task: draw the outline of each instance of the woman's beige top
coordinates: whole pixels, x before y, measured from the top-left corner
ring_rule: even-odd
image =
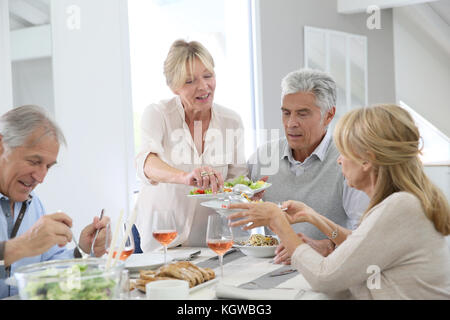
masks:
[[[326,259],[308,245],[302,244],[295,251],[292,257],[292,265],[300,271],[314,290],[329,293],[339,292],[349,289],[353,297],[357,299],[450,299],[450,250],[443,235],[436,230],[433,224],[426,216],[417,197],[409,193],[399,192],[390,196],[373,208],[357,229],[331,254]]]
[[[178,95],[172,99],[148,106],[143,113],[141,123],[141,150],[136,159],[136,165],[138,176],[142,181],[143,185],[137,200],[137,213],[136,225],[141,237],[141,248],[145,252],[154,250],[162,246],[152,236],[152,213],[156,210],[173,210],[176,218],[178,236],[170,246],[175,246],[179,244],[194,246],[206,246],[207,215],[215,214],[213,210],[200,205],[203,200],[186,197],[194,187],[179,184],[157,183],[148,179],[144,173],[144,162],[150,152],[158,155],[160,159],[173,167],[189,173],[196,168],[207,165],[220,172],[225,180],[241,175],[247,175],[247,169],[244,148],[243,124],[240,117],[236,112],[216,104],[213,105],[211,120],[205,136],[205,144],[203,154],[199,155],[185,119],[185,112]]]

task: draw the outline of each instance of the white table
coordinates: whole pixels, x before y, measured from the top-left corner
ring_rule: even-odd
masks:
[[[220,279],[220,267],[213,268],[219,281],[190,293],[189,300],[212,300],[217,299],[216,294],[216,287],[219,283],[234,286],[238,286],[242,284],[256,279],[264,275],[274,271],[282,267],[282,265],[272,263],[273,258],[259,258],[248,256],[243,256],[224,264],[224,277]],[[321,293],[312,291],[310,285],[300,273],[279,284],[274,288],[294,288],[299,290],[303,289],[306,292],[297,298],[300,300],[316,300],[339,299],[345,299],[349,296],[331,296]],[[190,252],[201,250],[201,254],[190,262],[197,264],[216,256],[214,252],[208,248],[179,247],[168,250],[168,254],[174,257],[183,256]],[[130,300],[142,300],[146,299],[145,294],[136,289],[130,292]],[[7,300],[14,300],[19,299],[18,295],[4,299]],[[129,275],[133,278],[139,277],[137,273]],[[267,300],[274,299],[267,296]]]
[[[238,286],[244,283],[251,281],[276,270],[284,266],[272,263],[273,258],[259,258],[248,256],[244,256],[224,264],[224,278],[220,279],[220,267],[214,268],[216,275],[220,281],[200,289],[190,294],[190,300],[206,300],[217,299],[215,288],[219,282],[228,285]],[[316,299],[325,300],[323,299],[343,298],[337,296],[333,297],[317,292],[313,292],[309,284],[301,274],[298,274],[293,277],[279,284],[276,288],[286,288],[305,289],[305,294],[298,298],[307,300]],[[173,256],[182,255],[187,252],[191,252],[195,250],[201,250],[201,254],[195,259],[190,262],[197,264],[216,256],[214,252],[208,248],[193,248],[179,247],[168,250],[168,254]],[[145,299],[145,294],[135,289],[131,292],[130,299]]]

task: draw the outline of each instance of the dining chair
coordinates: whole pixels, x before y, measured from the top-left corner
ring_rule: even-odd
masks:
[[[135,245],[135,249],[134,253],[136,254],[143,253],[143,252],[140,246],[140,237],[139,233],[135,224],[133,224],[132,228],[132,232],[134,240]]]

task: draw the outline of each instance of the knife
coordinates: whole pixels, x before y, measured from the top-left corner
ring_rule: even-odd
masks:
[[[271,277],[281,276],[284,275],[292,273],[298,271],[295,269],[287,269],[289,270],[285,270],[278,273],[268,275]]]
[[[177,261],[190,261],[197,257],[197,256],[201,254],[201,250],[199,250],[190,254],[189,255],[188,257],[184,258],[177,258],[173,260]]]

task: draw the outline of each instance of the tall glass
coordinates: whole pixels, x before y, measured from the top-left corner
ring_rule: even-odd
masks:
[[[112,258],[114,259],[120,249],[120,247],[126,235],[126,224],[124,223],[120,225],[115,243],[116,244],[112,244],[112,238],[115,231],[115,226],[108,223],[106,227],[106,232],[105,247],[107,254],[111,250],[113,251]],[[125,241],[125,244],[122,251],[119,254],[119,259],[124,261],[134,252],[135,248],[134,240],[131,231],[130,234]]]
[[[206,240],[208,247],[214,251],[218,255],[221,271],[221,277],[223,280],[223,255],[232,247],[233,243],[233,236],[231,228],[228,224],[229,220],[225,216],[214,214],[208,217]]]
[[[171,210],[159,210],[153,212],[153,219],[152,232],[153,236],[157,241],[163,245],[164,249],[164,264],[167,264],[167,247],[178,235],[175,222],[174,212]]]

